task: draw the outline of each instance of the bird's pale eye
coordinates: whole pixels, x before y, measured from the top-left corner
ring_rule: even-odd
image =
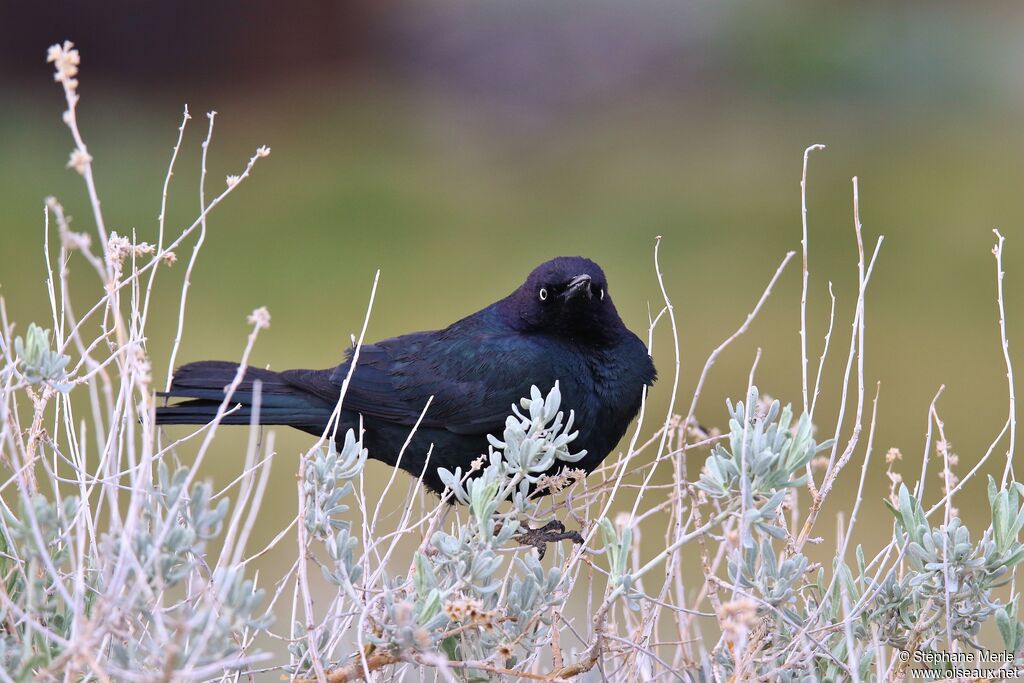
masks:
[[[599,293],[599,299],[602,300],[604,299],[605,291],[603,288],[600,288]]]
[[[541,288],[539,291],[539,296],[540,300],[545,301],[548,297],[548,293],[546,288]]]

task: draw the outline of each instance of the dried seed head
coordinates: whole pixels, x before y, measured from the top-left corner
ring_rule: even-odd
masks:
[[[394,618],[397,625],[404,626],[411,624],[414,617],[414,607],[409,601],[403,600],[399,600],[394,605]]]
[[[63,44],[55,44],[49,47],[47,54],[47,62],[55,65],[54,80],[63,84],[72,92],[77,88],[78,82],[74,77],[78,74],[80,62],[80,55],[78,50],[74,48],[74,43],[66,40]]]
[[[573,483],[585,477],[585,473],[581,474],[582,470],[575,468],[573,469],[564,469],[554,476],[544,475],[538,478],[537,485],[537,490],[547,490],[553,493],[558,493]]]
[[[739,642],[745,640],[751,626],[755,623],[757,615],[757,603],[747,598],[740,598],[721,605],[718,614],[724,637],[730,642]]]
[[[87,168],[92,160],[92,156],[80,148],[75,148],[70,154],[66,167],[74,170],[81,175],[84,175]]]
[[[417,648],[421,650],[426,650],[430,648],[432,644],[432,640],[429,631],[422,627],[417,627],[413,633],[414,642]]]
[[[265,307],[259,307],[252,312],[247,318],[247,321],[258,329],[264,329],[269,328],[271,319],[268,309]]]
[[[107,246],[107,252],[111,262],[118,265],[124,262],[133,249],[131,242],[127,237],[119,235],[116,231],[112,231],[108,239]]]
[[[63,228],[60,232],[61,243],[64,249],[68,251],[80,250],[87,250],[91,245],[91,236],[85,233],[74,232]]]
[[[451,621],[461,621],[461,611],[454,602],[451,603],[446,603],[443,608],[446,614]]]
[[[452,621],[461,621],[467,618],[472,619],[475,623],[483,619],[491,619],[490,615],[483,611],[483,607],[481,602],[477,600],[461,598],[445,604],[444,609],[446,613]]]

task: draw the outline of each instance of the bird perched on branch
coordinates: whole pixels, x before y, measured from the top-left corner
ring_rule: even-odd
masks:
[[[500,435],[512,407],[535,386],[547,390],[559,381],[563,406],[574,411],[579,432],[573,450],[586,450],[586,455],[572,466],[590,472],[599,465],[619,441],[639,409],[644,387],[652,384],[657,374],[645,344],[624,325],[612,302],[604,272],[595,262],[579,257],[559,257],[539,265],[515,291],[495,303],[440,330],[407,334],[362,347],[342,403],[337,435],[343,440],[346,430],[364,428],[363,443],[371,457],[423,477],[424,484],[438,494],[445,490],[435,468],[470,470],[472,462],[488,450],[487,434]],[[337,367],[320,370],[295,369],[281,372],[249,367],[229,400],[240,408],[223,416],[222,424],[250,424],[256,382],[260,387],[259,424],[290,426],[320,436],[327,426],[352,363],[353,353]],[[213,420],[239,367],[230,361],[201,361],[178,367],[166,396],[188,400],[156,409],[157,424],[204,424]],[[398,455],[422,413],[423,417],[398,463]],[[434,445],[428,466],[424,472],[429,446]]]

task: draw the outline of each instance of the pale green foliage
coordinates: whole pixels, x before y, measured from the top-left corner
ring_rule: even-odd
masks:
[[[33,323],[28,328],[25,338],[16,337],[14,341],[14,350],[18,357],[20,369],[26,381],[30,384],[48,383],[60,391],[66,391],[69,387],[63,381],[66,377],[66,367],[70,360],[69,356],[61,354],[51,349],[50,330],[45,330]]]
[[[147,493],[150,505],[139,508],[131,531],[104,532],[99,540],[98,563],[89,554],[84,558],[83,617],[89,617],[100,595],[106,609],[117,609],[125,638],[110,641],[109,646],[95,656],[113,671],[159,670],[172,652],[176,662],[199,667],[239,656],[242,633],[267,627],[270,618],[259,608],[264,597],[236,566],[216,569],[211,581],[191,598],[172,601],[160,607],[159,625],[156,620],[157,597],[183,587],[202,571],[208,542],[220,536],[229,505],[227,497],[212,505],[210,483],[198,482],[185,492],[188,469],[180,468],[172,475],[162,461],[158,467],[158,480]],[[53,569],[59,577],[74,576],[72,530],[80,499],[70,496],[57,503],[37,494],[32,500],[32,514],[23,507],[17,517],[3,507],[0,543],[6,550],[0,566],[7,581],[6,592],[18,609],[45,624],[64,640],[72,640],[74,625],[67,605],[60,598]],[[22,620],[14,620],[20,626],[13,632],[5,630],[0,662],[15,677],[29,677],[33,668],[47,665],[63,652],[53,641],[43,638]],[[121,560],[129,550],[140,562],[126,565]],[[166,633],[165,623],[176,624],[181,633]],[[17,613],[0,606],[0,619]],[[113,584],[132,587],[110,592]]]
[[[490,446],[483,472],[465,484],[461,467],[452,472],[444,468],[437,468],[442,481],[461,503],[472,505],[475,513],[484,513],[497,500],[505,499],[498,489],[507,489],[505,496],[514,489],[517,500],[516,505],[525,508],[531,485],[538,481],[556,462],[575,463],[587,454],[585,449],[573,454],[568,447],[578,434],[572,431],[574,415],[571,410],[566,420],[560,409],[561,395],[557,381],[545,398],[535,385],[530,397],[521,399],[522,412],[519,406],[511,406],[512,414],[507,418],[502,439],[487,434]],[[490,515],[477,514],[478,519]]]
[[[340,517],[350,508],[339,501],[353,492],[352,479],[360,473],[365,463],[368,453],[356,440],[354,431],[350,429],[346,432],[342,450],[338,451],[333,441],[324,449],[318,449],[307,465],[303,491],[306,497],[305,518],[304,522],[309,534],[318,540],[327,541],[332,539],[335,531],[349,529],[349,522]]]
[[[478,471],[467,477],[460,471],[438,470],[454,497],[469,507],[469,518],[452,533],[438,531],[430,538],[428,547],[416,554],[412,576],[385,577],[381,609],[374,614],[376,628],[365,637],[377,649],[398,654],[442,650],[452,659],[486,659],[503,646],[528,654],[547,636],[551,623],[550,607],[560,601],[561,572],[556,568],[545,570],[531,552],[512,560],[511,571],[500,552],[537,510],[530,488],[557,462],[575,463],[585,452],[572,453],[569,448],[577,433],[572,431],[573,417],[560,411],[561,396],[556,384],[545,397],[537,387],[512,410],[501,440],[492,437],[490,449]],[[340,454],[329,448],[316,454],[307,465],[303,488],[307,496],[306,527],[325,547],[334,567],[323,566],[324,576],[339,588],[339,596],[354,595],[363,572],[353,558],[359,541],[350,535],[348,522],[338,516],[348,508],[340,501],[352,493],[351,481],[365,462],[366,454],[350,430]],[[298,639],[290,647],[297,671],[313,676],[307,640]],[[320,653],[331,650],[327,631],[317,634]],[[498,509],[508,499],[512,503],[504,513]],[[513,653],[508,662],[511,667],[517,659]],[[457,628],[459,636],[446,635]]]
[[[631,609],[638,610],[640,606],[640,600],[643,596],[633,589],[633,578],[627,569],[630,551],[633,540],[632,529],[627,526],[621,530],[621,534],[617,533],[612,523],[606,517],[599,520],[609,567],[609,586],[620,589],[625,597],[627,604]]]
[[[723,498],[749,491],[750,498],[778,496],[785,488],[802,486],[807,478],[803,475],[797,476],[816,453],[832,446],[831,440],[817,445],[811,436],[812,426],[808,415],[802,415],[795,426],[791,425],[793,416],[792,408],[788,405],[780,411],[780,403],[776,399],[770,403],[764,416],[757,416],[755,412],[759,404],[757,387],[752,387],[746,403],[726,401],[729,414],[729,445],[716,444],[696,485],[714,498]],[[741,480],[745,465],[748,484],[743,486]]]
[[[911,629],[922,636],[925,642],[942,639],[947,630],[957,640],[979,647],[975,640],[982,623],[999,612],[1004,612],[1004,621],[1008,616],[1000,603],[992,598],[993,589],[1003,584],[1014,567],[1024,559],[1024,546],[1018,539],[1024,523],[1024,513],[1018,511],[1023,486],[1014,482],[1009,488],[997,489],[994,480],[989,477],[988,496],[992,522],[978,543],[972,543],[969,532],[957,517],[952,517],[947,525],[932,526],[926,519],[920,504],[904,485],[899,488],[898,507],[890,506],[897,520],[896,538],[901,546],[905,545],[907,558],[912,571],[897,583],[893,577],[885,588],[885,598],[875,609],[875,617],[883,622],[887,642],[897,646],[905,645]],[[1016,645],[1016,630],[1010,629],[1003,634],[1007,646]]]
[[[851,569],[840,554],[833,557],[831,581],[822,568],[814,581],[808,579],[810,560],[795,550],[780,509],[788,490],[805,482],[801,473],[814,454],[830,444],[815,445],[806,415],[791,426],[792,411],[775,401],[759,412],[759,394],[753,388],[744,404],[730,405],[729,446],[717,445],[709,456],[697,487],[723,506],[747,507],[739,525],[749,531],[727,561],[729,581],[757,604],[757,619],[763,621],[772,639],[755,643],[754,671],[789,682],[846,681],[856,672],[858,680],[877,680],[873,632],[883,646],[948,652],[954,643],[980,648],[975,639],[983,622],[994,617],[1007,650],[1017,652],[1024,639],[1024,626],[1018,619],[1016,594],[1006,606],[993,597],[993,590],[1006,582],[1012,569],[1024,559],[1024,545],[1019,541],[1024,519],[1020,503],[1024,487],[1016,483],[1000,490],[989,480],[989,501],[992,523],[976,544],[957,516],[945,524],[932,524],[906,486],[899,487],[898,506],[890,506],[897,520],[892,531],[892,547],[904,548],[908,567],[900,574],[895,564],[880,577],[871,571],[860,547],[855,550],[855,567]],[[793,655],[810,625],[818,625],[819,638],[804,658]],[[727,675],[735,669],[735,655],[721,648],[715,650],[714,665]],[[849,633],[832,625],[849,624]],[[848,650],[850,641],[858,648],[852,654]],[[703,673],[694,672],[697,679],[707,680]],[[746,481],[741,477],[746,458]]]

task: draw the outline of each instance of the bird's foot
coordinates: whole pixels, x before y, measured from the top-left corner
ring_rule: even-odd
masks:
[[[539,559],[543,559],[546,551],[547,544],[564,540],[571,540],[577,544],[582,544],[584,540],[580,533],[576,531],[566,531],[563,523],[558,520],[553,520],[538,528],[531,528],[527,525],[523,525],[525,530],[513,537],[525,546],[533,546],[538,552]]]

